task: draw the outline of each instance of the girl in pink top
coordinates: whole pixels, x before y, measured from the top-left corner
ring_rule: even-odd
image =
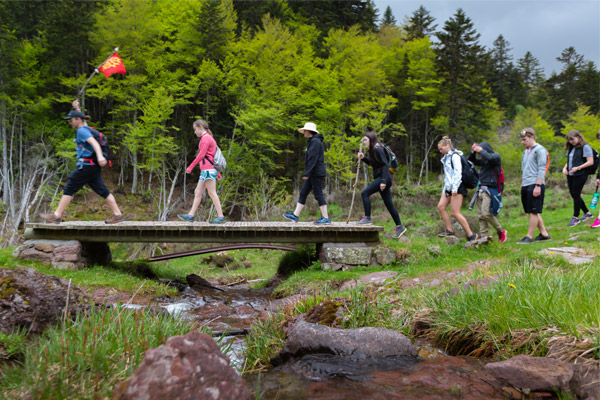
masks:
[[[206,121],[201,119],[194,122],[193,126],[195,135],[200,138],[198,155],[186,169],[186,173],[190,174],[196,165],[200,164],[200,168],[201,172],[198,184],[194,192],[195,195],[192,206],[188,214],[179,214],[178,217],[183,220],[192,222],[201,202],[204,191],[206,189],[214,205],[217,212],[217,217],[209,223],[225,223],[226,220],[223,214],[220,201],[216,191],[216,180],[220,179],[220,175],[214,167],[213,162],[217,147],[216,141],[214,139]]]

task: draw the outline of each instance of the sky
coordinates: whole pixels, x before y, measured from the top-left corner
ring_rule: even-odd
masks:
[[[431,16],[435,18],[436,30],[441,30],[447,20],[455,14],[460,7],[471,20],[474,28],[480,35],[479,44],[491,49],[495,40],[501,35],[509,42],[514,63],[529,51],[539,60],[546,76],[550,76],[554,72],[560,73],[563,65],[555,59],[560,56],[563,50],[572,46],[578,54],[583,55],[585,61],[593,61],[598,69],[600,65],[600,0],[523,0],[519,1],[509,0],[424,0],[420,1],[406,0],[374,0],[380,19],[389,4],[398,24],[402,24],[422,5],[429,11]]]

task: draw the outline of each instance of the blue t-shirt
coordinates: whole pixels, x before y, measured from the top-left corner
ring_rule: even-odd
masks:
[[[89,144],[86,140],[93,136],[89,127],[83,126],[78,128],[76,132],[76,137],[75,141],[76,145],[77,160],[77,166],[84,165],[91,165],[90,161],[79,161],[82,159],[88,159],[92,158],[93,154],[95,153],[91,144]]]

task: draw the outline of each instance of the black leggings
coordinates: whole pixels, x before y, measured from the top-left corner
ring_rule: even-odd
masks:
[[[303,184],[300,191],[299,196],[298,203],[304,205],[305,205],[308,195],[312,190],[314,195],[314,196],[320,206],[327,205],[327,203],[322,189],[323,185],[324,177],[310,177],[310,178],[303,180]]]
[[[584,213],[588,213],[589,211],[581,197],[581,194],[588,177],[587,173],[582,175],[575,176],[567,175],[567,181],[570,194],[574,201],[574,211],[573,216],[578,217],[581,209]]]
[[[365,212],[365,215],[369,217],[371,216],[371,204],[369,196],[376,192],[380,192],[381,196],[386,207],[390,213],[396,225],[401,225],[401,221],[398,212],[394,206],[392,200],[391,189],[391,185],[387,185],[383,191],[380,191],[380,185],[382,182],[382,178],[377,178],[363,190],[361,194]]]

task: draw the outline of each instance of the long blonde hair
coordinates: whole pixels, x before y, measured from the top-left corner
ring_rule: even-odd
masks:
[[[198,119],[193,123],[193,127],[195,128],[197,127],[201,127],[205,129],[212,137],[213,135],[213,134],[209,128],[209,125],[207,121],[203,119]]]

